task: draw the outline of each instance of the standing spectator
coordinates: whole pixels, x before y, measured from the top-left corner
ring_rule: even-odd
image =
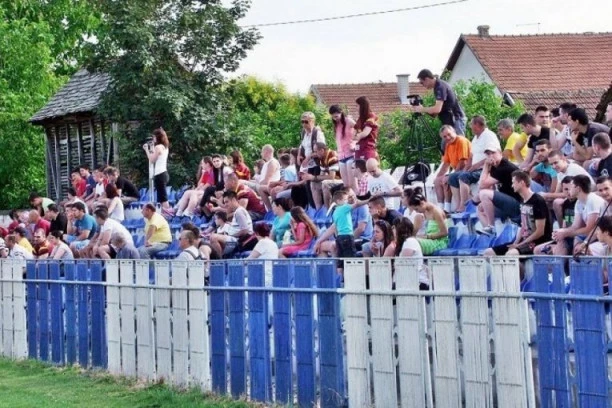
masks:
[[[135,248],[133,244],[129,244],[121,233],[114,233],[111,237],[111,245],[115,250],[116,254],[114,259],[140,259],[139,251]]]
[[[51,230],[51,225],[49,221],[41,217],[39,212],[36,210],[31,210],[29,214],[29,227],[31,232],[33,233],[40,229],[44,231],[45,238]]]
[[[181,251],[175,260],[180,261],[190,261],[201,260],[202,258],[198,249],[195,245],[196,245],[197,236],[193,232],[189,230],[185,230],[180,233],[179,242],[179,246],[181,249]]]
[[[272,210],[275,216],[272,226],[270,237],[276,242],[278,246],[282,246],[286,232],[290,230],[291,216],[290,212],[291,206],[289,201],[285,198],[278,198],[273,201]]]
[[[499,150],[495,145],[484,150],[487,155],[487,162],[483,170],[479,184],[479,194],[478,217],[481,223],[482,227],[475,232],[489,234],[494,234],[494,229],[493,225],[495,218],[499,218],[503,219],[510,218],[514,221],[518,221],[520,214],[520,195],[514,190],[512,182],[512,173],[519,168],[504,158]],[[493,190],[496,185],[498,190]]]
[[[309,248],[313,240],[316,239],[319,234],[319,230],[306,213],[302,207],[293,207],[290,212],[292,218],[290,223],[292,234],[294,241],[289,244],[285,244],[280,248],[279,255],[280,258],[284,258],[297,255],[298,252]]]
[[[488,129],[486,125],[486,119],[482,116],[476,115],[471,119],[470,126],[473,136],[471,143],[471,153],[464,171],[455,172],[450,175],[448,181],[451,187],[453,197],[458,198],[457,212],[464,212],[466,204],[471,195],[471,184],[478,184],[486,158],[484,150],[487,146],[497,146],[501,150],[498,138],[495,133]]]
[[[297,164],[308,171],[309,174],[316,175],[316,165],[312,158],[312,154],[314,150],[314,145],[318,142],[325,142],[325,136],[321,128],[315,125],[315,115],[311,112],[304,112],[301,117],[302,128],[301,137],[301,141],[298,154],[298,160]]]
[[[418,259],[418,263],[417,267],[419,271],[419,290],[428,290],[430,285],[429,269],[424,265],[423,258],[423,254],[420,242],[415,237],[417,231],[411,221],[406,218],[395,220],[393,227],[395,239],[392,247],[394,251],[393,254],[396,257],[409,257]]]
[[[109,201],[108,206],[108,213],[110,218],[116,221],[121,222],[125,220],[124,206],[122,201],[118,193],[116,186],[112,184],[108,184],[105,188],[105,194]]]
[[[308,174],[308,173],[302,175],[303,179],[309,182],[312,197],[314,202],[314,206],[318,211],[324,204],[329,208],[330,190],[331,187],[341,182],[337,177],[339,173],[339,164],[336,152],[328,148],[325,143],[319,142],[315,144],[312,156],[317,164],[318,168],[317,175]],[[327,183],[327,196],[324,188],[322,183]]]
[[[244,159],[240,151],[236,150],[231,152],[229,156],[231,160],[231,167],[233,168],[233,172],[237,175],[240,180],[245,180],[247,181],[251,179],[251,174],[249,169],[244,162]]]
[[[169,179],[169,174],[167,168],[169,149],[169,141],[166,133],[161,127],[153,131],[153,139],[151,143],[147,143],[143,145],[149,164],[150,172],[153,176],[153,181],[155,189],[157,193],[157,202],[162,204],[162,212],[166,215],[173,215],[168,200],[168,195],[166,189]]]
[[[584,109],[580,108],[576,108],[569,112],[568,119],[568,125],[571,131],[572,143],[574,151],[573,157],[575,161],[581,163],[588,172],[593,158],[592,139],[598,133],[602,132],[606,133],[610,133],[610,128],[602,124],[594,122],[590,122]]]
[[[437,116],[443,125],[447,125],[453,127],[457,135],[465,135],[466,125],[466,117],[455,93],[450,85],[446,82],[433,75],[431,71],[427,69],[422,69],[417,76],[421,85],[428,89],[433,89],[434,94],[436,101],[435,105],[431,107],[416,106],[409,109],[414,112],[421,113],[425,113],[431,116]]]
[[[99,236],[96,244],[92,249],[93,256],[98,256],[102,259],[115,259],[117,251],[111,244],[111,237],[115,234],[119,234],[123,236],[123,240],[129,245],[134,246],[133,238],[125,227],[116,220],[111,218],[109,212],[105,207],[100,207],[94,213],[96,222],[99,229]]]
[[[71,250],[68,245],[64,242],[62,238],[65,233],[62,231],[56,230],[52,230],[47,239],[53,248],[51,253],[49,257],[54,260],[73,260],[74,258],[73,254]]]
[[[350,117],[346,115],[339,105],[333,105],[328,109],[333,121],[337,150],[339,162],[339,168],[342,181],[346,188],[350,188],[356,191],[356,185],[354,176],[351,168],[351,164],[354,160],[355,141],[353,141],[355,121]]]
[[[59,212],[57,205],[53,204],[48,207],[46,214],[45,215],[45,219],[51,223],[49,227],[50,231],[60,231],[64,234],[67,233],[67,225],[68,221],[66,215]]]
[[[32,192],[29,197],[29,202],[32,208],[36,209],[40,212],[41,216],[44,216],[46,211],[50,205],[54,204],[54,201],[49,198],[45,197],[41,197],[38,193]]]
[[[47,240],[45,231],[41,227],[40,229],[36,229],[33,235],[33,254],[35,259],[42,260],[49,259],[50,255],[53,251],[53,247]]]
[[[198,171],[197,178],[199,180],[197,185],[195,188],[185,191],[176,206],[176,215],[180,217],[182,216],[186,216],[190,217],[194,215],[195,210],[202,198],[206,189],[214,185],[213,163],[212,158],[206,155],[201,161]]]
[[[378,160],[374,158],[367,159],[366,165],[367,171],[370,176],[368,179],[367,190],[371,197],[384,197],[387,206],[391,205],[391,197],[397,197],[401,196],[401,188],[391,175],[383,171],[380,167]]]
[[[154,257],[159,252],[166,250],[172,241],[172,236],[169,225],[165,218],[156,212],[155,204],[147,203],[142,210],[142,214],[145,219],[145,239],[144,246],[139,247],[138,249],[141,259],[149,259]]]
[[[408,205],[414,210],[424,215],[426,225],[425,230],[425,235],[416,236],[420,244],[424,255],[431,255],[436,251],[448,247],[448,230],[445,215],[442,210],[426,200],[425,196],[421,194],[413,194],[410,198]]]
[[[610,137],[607,133],[602,132],[595,135],[592,142],[594,154],[600,159],[597,166],[596,176],[612,176],[612,151]]]
[[[74,230],[72,234],[65,238],[66,241],[70,243],[70,247],[75,255],[89,245],[90,241],[97,233],[97,229],[95,220],[91,215],[87,214],[85,204],[81,202],[72,203],[72,210],[75,221],[74,222]]]
[[[573,225],[575,216],[575,208],[577,200],[576,196],[574,196],[573,177],[567,175],[562,181],[562,191],[564,195],[564,200],[561,206],[562,213],[557,219],[558,222],[561,229],[568,229]],[[574,244],[574,236],[570,237],[565,237],[563,242],[552,241],[539,245],[534,248],[534,255],[549,254],[567,254],[569,249],[573,248]]]
[[[524,132],[520,134],[514,131],[514,122],[510,119],[506,118],[499,121],[497,126],[498,134],[501,139],[507,141],[503,151],[503,157],[507,159],[514,164],[518,165],[522,163],[527,155],[527,136]],[[517,147],[522,145],[522,149]]]
[[[368,160],[372,158],[377,159],[379,158],[376,148],[379,127],[377,122],[378,118],[371,110],[369,101],[367,97],[363,96],[357,98],[356,102],[359,107],[359,117],[354,126],[355,132],[353,138],[356,142],[354,157],[356,159]]]
[[[441,209],[447,212],[451,212],[451,195],[449,187],[449,179],[450,175],[446,175],[449,169],[455,172],[459,172],[467,169],[467,165],[471,154],[471,144],[465,137],[457,135],[453,127],[449,125],[443,125],[440,130],[440,135],[444,143],[444,154],[442,158],[442,163],[434,180],[434,187],[436,192],[437,200]],[[459,196],[454,198],[458,200]]]
[[[513,243],[493,247],[485,250],[484,256],[501,255],[507,255],[511,256],[524,255],[533,255],[534,248],[538,245],[547,242],[551,240],[552,230],[552,224],[550,220],[549,210],[544,199],[539,195],[532,192],[530,188],[530,179],[527,173],[521,170],[512,172],[512,183],[514,191],[521,196],[520,212],[521,216],[521,226]]]
[[[119,194],[124,205],[127,206],[132,203],[138,201],[140,198],[140,194],[138,190],[131,181],[124,177],[120,175],[119,169],[112,167],[107,167],[104,172],[108,179],[109,183],[113,183],[116,187]],[[107,206],[107,201],[105,203]]]
[[[549,163],[550,143],[548,140],[539,140],[535,146],[535,156],[533,162],[535,165],[525,170],[529,172],[531,179],[531,190],[536,193],[544,193],[555,192],[557,189],[557,174],[555,170]]]

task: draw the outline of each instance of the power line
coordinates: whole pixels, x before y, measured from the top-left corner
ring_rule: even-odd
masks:
[[[370,12],[357,14],[314,19],[300,20],[281,22],[264,23],[242,26],[244,28],[248,28],[265,27],[283,25],[299,24],[320,22],[336,20],[353,18],[385,14],[400,12],[411,11],[422,9],[431,8],[466,2],[467,0],[452,0],[450,1],[442,2],[431,4],[410,7],[390,10]]]

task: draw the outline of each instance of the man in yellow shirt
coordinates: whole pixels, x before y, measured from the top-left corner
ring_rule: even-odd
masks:
[[[497,124],[498,134],[501,139],[507,141],[503,153],[503,157],[515,164],[519,164],[522,163],[527,155],[527,136],[524,132],[520,134],[514,131],[514,122],[510,119],[503,119]],[[518,147],[522,145],[522,148]]]
[[[143,217],[145,218],[145,245],[138,248],[139,253],[142,259],[149,259],[155,256],[159,252],[166,250],[172,241],[172,236],[169,225],[165,218],[156,212],[155,206],[151,203],[147,203],[142,210]]]

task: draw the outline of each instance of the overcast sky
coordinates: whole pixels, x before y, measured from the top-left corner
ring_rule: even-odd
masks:
[[[283,82],[289,90],[305,93],[312,83],[355,83],[385,81],[396,81],[395,74],[408,73],[414,81],[419,70],[426,67],[437,73],[441,71],[461,33],[476,33],[477,25],[488,24],[492,35],[504,34],[510,35],[543,33],[578,32],[601,32],[612,31],[612,0],[582,0],[575,2],[564,0],[468,0],[462,3],[418,10],[324,22],[266,27],[259,28],[263,38],[243,62],[238,74],[251,74],[266,80]],[[441,0],[254,0],[248,16],[241,21],[242,25],[318,18],[410,7],[448,1]]]

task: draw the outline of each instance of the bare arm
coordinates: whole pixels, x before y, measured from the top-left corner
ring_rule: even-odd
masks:
[[[544,234],[545,229],[546,219],[536,219],[535,222],[535,227],[536,225],[535,231],[526,238],[520,244],[521,246],[535,241],[542,237]]]

